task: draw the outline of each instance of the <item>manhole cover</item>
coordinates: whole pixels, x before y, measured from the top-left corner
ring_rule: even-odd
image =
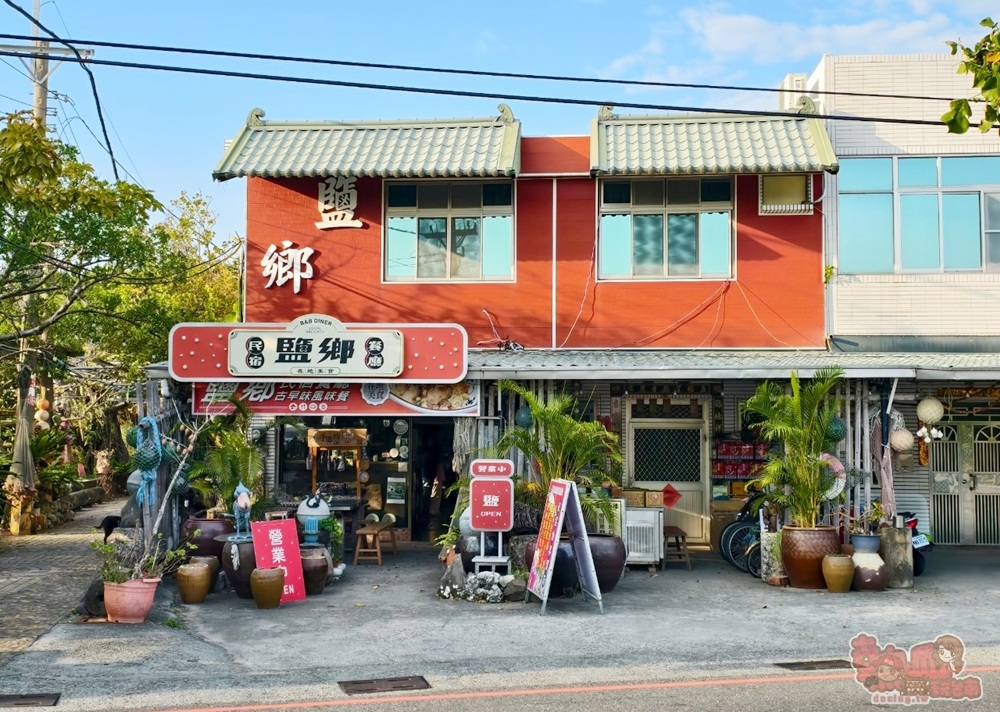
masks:
[[[46,694],[6,695],[0,695],[0,708],[16,708],[35,707],[56,706],[62,693],[48,693]]]
[[[826,660],[774,663],[775,666],[790,670],[797,671],[830,670],[835,669],[852,669],[852,664],[849,660],[835,659],[833,660]]]
[[[346,694],[369,694],[373,693],[429,689],[431,685],[421,676],[404,677],[349,681],[339,682],[338,684]]]

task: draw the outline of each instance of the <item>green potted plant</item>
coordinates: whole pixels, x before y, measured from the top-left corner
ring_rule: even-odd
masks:
[[[342,563],[344,555],[343,527],[339,520],[335,515],[331,514],[330,516],[324,519],[319,522],[320,536],[320,542],[327,546],[330,552],[334,566]],[[324,542],[325,539],[329,540]]]
[[[756,416],[762,437],[781,442],[780,452],[770,452],[761,474],[752,484],[766,491],[768,500],[780,506],[792,523],[782,529],[781,546],[782,562],[791,585],[800,588],[826,588],[821,566],[824,555],[841,552],[837,529],[819,524],[821,509],[837,478],[823,455],[832,451],[838,442],[831,427],[841,407],[835,393],[842,375],[841,369],[830,368],[817,371],[813,378],[803,384],[795,371],[791,373],[789,390],[772,381],[761,384],[753,396],[742,405],[743,412]]]
[[[855,551],[859,553],[873,553],[879,550],[881,539],[879,528],[882,522],[886,519],[885,514],[880,502],[876,501],[869,506],[862,509],[859,515],[849,518],[850,525],[851,541]]]

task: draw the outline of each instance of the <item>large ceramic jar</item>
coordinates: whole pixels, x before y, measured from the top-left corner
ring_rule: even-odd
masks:
[[[211,584],[211,570],[207,564],[201,563],[190,563],[178,567],[176,577],[182,602],[186,604],[199,604],[203,602],[209,591]]]
[[[214,593],[216,590],[219,572],[221,571],[221,563],[219,558],[214,556],[192,556],[188,562],[192,564],[204,564],[208,566],[210,570],[210,582],[209,593]]]
[[[220,541],[217,537],[235,533],[235,527],[232,520],[228,518],[205,519],[191,516],[185,521],[181,529],[181,541],[189,541],[197,547],[194,554],[198,556],[214,556],[221,559],[224,541]],[[198,536],[194,535],[197,530]]]
[[[822,569],[823,558],[829,554],[839,554],[841,545],[837,530],[833,527],[804,528],[791,526],[782,527],[781,548],[782,562],[791,586],[796,588],[817,589],[825,589],[826,585]]]
[[[562,597],[575,592],[579,585],[572,545],[567,538],[559,541],[548,594],[553,598]],[[530,572],[536,546],[536,542],[529,542],[525,549],[525,561]]]
[[[627,554],[625,545],[621,538],[616,536],[603,534],[588,534],[589,543],[596,571],[599,589],[602,594],[612,591],[620,580],[625,570]]]
[[[301,553],[305,591],[307,596],[319,595],[323,593],[329,574],[328,554],[323,546],[306,546]]]
[[[845,593],[850,590],[855,574],[855,565],[852,557],[844,554],[829,554],[823,558],[822,569],[828,591],[832,593]]]
[[[256,603],[258,608],[269,609],[279,607],[284,585],[284,571],[279,568],[270,568],[268,569],[254,569],[250,578],[250,583],[252,591],[252,596]]]
[[[104,601],[109,622],[130,623],[143,623],[153,606],[156,590],[160,579],[148,579],[144,580],[130,580],[123,583],[116,583],[104,582]]]
[[[225,571],[227,580],[239,597],[245,599],[252,599],[253,595],[250,584],[251,576],[256,567],[256,562],[253,544],[251,540],[236,542],[225,540],[222,559],[223,570]]]

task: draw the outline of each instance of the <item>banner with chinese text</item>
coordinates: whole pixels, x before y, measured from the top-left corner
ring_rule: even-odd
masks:
[[[308,415],[397,417],[444,416],[479,416],[480,390],[478,381],[462,381],[454,384],[314,383],[235,382],[195,383],[192,410],[195,415],[223,415],[233,412],[234,408],[229,399],[234,396],[248,405],[255,413],[263,415]]]
[[[304,579],[296,520],[292,519],[277,520],[251,523],[251,530],[257,568],[280,568],[285,572],[284,587],[280,603],[285,603],[306,599]]]

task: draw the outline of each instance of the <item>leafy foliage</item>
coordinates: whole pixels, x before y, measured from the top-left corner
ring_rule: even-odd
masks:
[[[974,101],[985,103],[983,119],[979,122],[979,130],[984,133],[989,132],[997,122],[1000,109],[1000,26],[990,18],[985,18],[979,24],[990,31],[972,47],[967,47],[960,42],[947,42],[953,56],[960,52],[964,58],[958,69],[959,74],[972,74],[974,88],[980,93]],[[968,131],[972,117],[972,107],[969,99],[962,98],[950,102],[950,108],[940,119],[946,124],[950,133],[963,134]]]
[[[780,453],[770,452],[762,473],[752,484],[766,491],[768,499],[787,510],[794,526],[816,527],[825,492],[834,484],[835,475],[820,455],[832,450],[837,443],[830,438],[830,425],[839,412],[839,402],[835,395],[842,373],[839,368],[818,370],[812,379],[802,384],[796,372],[791,372],[789,393],[779,384],[770,381],[761,384],[753,396],[742,405],[743,411],[759,417],[761,433],[766,438],[779,440],[783,446]]]

